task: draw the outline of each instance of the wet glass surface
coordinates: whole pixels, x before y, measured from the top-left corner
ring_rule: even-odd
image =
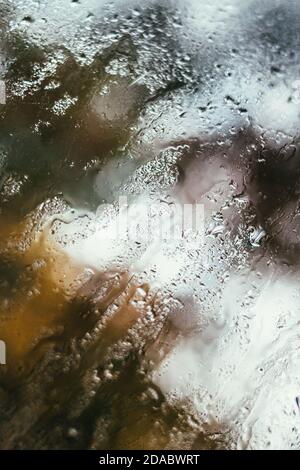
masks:
[[[210,0],[121,1],[91,0],[13,0],[1,3],[0,114],[0,339],[6,347],[6,362],[0,365],[0,449],[255,449],[300,448],[300,357],[299,216],[300,9],[297,0]],[[170,219],[175,227],[179,226],[176,210],[184,206],[204,208],[196,214],[204,231],[184,231],[183,236],[155,237]],[[115,229],[128,223],[131,237],[115,236]],[[126,196],[129,207],[125,221],[119,197]]]

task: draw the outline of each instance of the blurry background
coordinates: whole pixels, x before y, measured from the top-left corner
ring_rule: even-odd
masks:
[[[0,106],[0,337],[7,344],[7,366],[0,366],[0,448],[113,448],[169,449],[236,448],[237,437],[231,433],[233,419],[204,418],[192,409],[185,398],[169,402],[160,381],[152,377],[153,364],[160,363],[182,333],[182,314],[190,333],[202,330],[218,310],[222,291],[230,272],[259,263],[267,251],[269,263],[282,256],[288,268],[298,257],[298,204],[300,77],[300,10],[297,0],[213,0],[209,2],[193,0],[138,1],[72,0],[14,0],[0,3],[1,52],[0,77],[6,85],[6,103]],[[219,235],[217,252],[210,252],[204,264],[196,252],[184,263],[185,267],[163,292],[152,288],[148,273],[143,280],[132,279],[126,270],[108,267],[90,278],[85,286],[80,283],[67,290],[64,283],[54,282],[57,256],[40,238],[42,223],[53,215],[72,210],[95,213],[100,203],[116,201],[120,193],[137,194],[172,190],[178,185],[186,160],[191,161],[199,153],[225,157],[236,167],[238,183],[230,196],[215,196],[223,201],[213,215],[213,238]],[[298,446],[299,430],[295,428],[287,445]],[[207,312],[195,322],[191,317],[194,310]],[[252,446],[267,447],[267,439]],[[268,236],[261,247],[262,229]],[[222,212],[225,199],[230,212]],[[66,258],[58,278],[69,263]],[[182,297],[175,293],[183,286]],[[245,186],[251,201],[245,199]],[[230,177],[225,188],[232,188]]]

